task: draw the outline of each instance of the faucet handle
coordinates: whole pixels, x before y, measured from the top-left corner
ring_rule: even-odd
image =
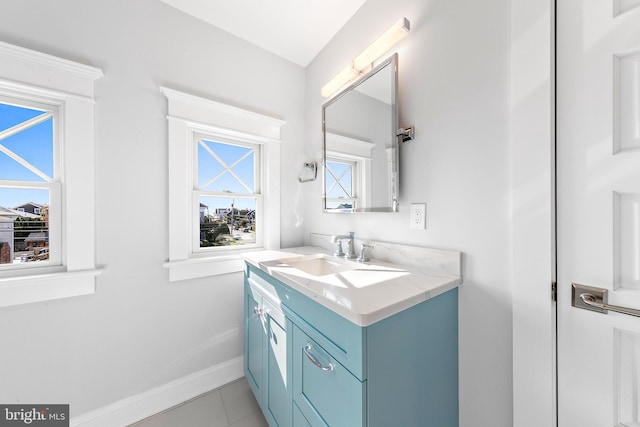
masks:
[[[366,248],[373,248],[373,246],[362,242],[361,247],[361,251],[356,261],[361,263],[370,261],[370,259],[366,254]]]
[[[339,257],[343,257],[345,254],[343,251],[342,245],[342,241],[341,240],[337,240],[338,245],[336,250],[334,253],[335,256]]]

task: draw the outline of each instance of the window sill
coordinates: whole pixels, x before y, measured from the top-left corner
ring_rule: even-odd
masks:
[[[165,262],[163,266],[169,269],[169,281],[174,282],[198,278],[215,276],[240,272],[244,271],[244,258],[239,254],[222,255]]]
[[[99,269],[93,269],[69,272],[62,272],[14,277],[0,278],[0,307],[5,307],[52,300],[77,296],[93,294],[96,290],[95,279],[103,271]]]

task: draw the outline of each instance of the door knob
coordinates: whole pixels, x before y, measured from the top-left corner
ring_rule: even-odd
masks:
[[[633,316],[640,317],[640,310],[616,305],[608,304],[608,292],[605,288],[600,288],[572,283],[572,306],[578,308],[594,311],[605,314],[610,311]]]

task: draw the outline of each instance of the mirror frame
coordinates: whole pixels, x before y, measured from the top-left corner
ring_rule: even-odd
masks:
[[[398,108],[398,54],[395,53],[386,59],[329,99],[322,107],[322,128],[323,138],[322,161],[322,191],[323,213],[346,213],[369,212],[398,212],[399,182],[399,149],[400,143],[396,133],[399,121]],[[327,108],[365,82],[370,78],[387,66],[391,66],[393,75],[392,84],[391,86],[393,103],[391,111],[391,116],[392,166],[389,178],[390,182],[391,194],[390,206],[380,207],[369,207],[338,209],[327,209],[326,184],[327,180],[326,176],[327,150],[326,107]]]

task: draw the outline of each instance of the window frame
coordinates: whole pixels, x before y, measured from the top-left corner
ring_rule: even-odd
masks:
[[[0,272],[0,307],[31,303],[94,293],[96,289],[96,278],[102,270],[96,268],[95,255],[95,209],[94,134],[94,81],[104,76],[100,69],[6,43],[0,41],[0,92],[3,96],[26,102],[30,101],[57,106],[59,113],[58,136],[64,147],[60,159],[65,174],[60,189],[60,224],[61,260],[59,264],[35,268],[11,269]]]
[[[167,112],[169,187],[169,260],[162,265],[169,270],[169,280],[172,282],[244,271],[244,264],[241,253],[252,250],[280,248],[280,169],[281,129],[285,122],[269,116],[161,86],[159,90],[167,99]],[[199,202],[194,201],[194,136],[197,132],[207,134],[209,138],[259,144],[262,152],[262,166],[260,171],[261,191],[263,195],[261,208],[264,233],[261,246],[253,248],[228,249],[212,252],[199,252],[193,250],[195,215],[199,210]]]

